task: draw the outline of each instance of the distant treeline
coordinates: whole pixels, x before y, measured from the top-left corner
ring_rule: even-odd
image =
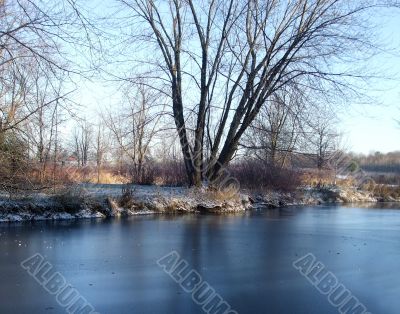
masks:
[[[352,155],[353,159],[358,163],[363,170],[370,172],[395,173],[400,173],[400,150],[395,152],[383,153],[377,152],[367,155]]]

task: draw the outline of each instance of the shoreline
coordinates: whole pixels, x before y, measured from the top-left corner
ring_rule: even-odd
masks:
[[[126,186],[120,185],[80,185],[56,194],[37,193],[12,199],[0,194],[0,223],[31,221],[66,220],[83,219],[102,219],[116,217],[123,217],[158,214],[212,214],[243,213],[247,211],[310,205],[337,204],[378,203],[400,202],[400,199],[393,199],[381,200],[368,192],[355,189],[332,186],[319,188],[313,187],[304,187],[293,192],[288,193],[273,191],[263,193],[247,191],[243,191],[239,194],[226,192],[210,191],[203,189],[193,189],[178,187],[144,186],[132,185]]]

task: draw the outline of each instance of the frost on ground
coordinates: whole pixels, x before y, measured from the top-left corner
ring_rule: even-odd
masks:
[[[0,222],[35,220],[55,220],[85,218],[99,218],[158,213],[194,212],[212,212],[216,213],[229,212],[240,212],[250,208],[251,204],[248,196],[235,193],[212,191],[201,189],[190,189],[179,187],[142,186],[134,185],[127,186],[121,185],[87,185],[77,186],[61,191],[54,195],[39,193],[17,197],[9,198],[5,195],[0,195]]]
[[[274,208],[297,205],[312,205],[338,203],[366,203],[389,202],[400,202],[400,197],[382,196],[377,192],[361,190],[355,187],[347,186],[347,187],[332,185],[324,185],[326,186],[315,187],[307,186],[299,188],[293,192],[286,192],[270,191],[256,194],[252,193],[253,205],[254,208]]]
[[[292,193],[286,193],[274,191],[259,193],[238,193],[227,190],[223,192],[204,189],[190,189],[182,187],[141,186],[137,185],[109,185],[83,184],[59,191],[55,194],[34,193],[34,194],[10,198],[4,194],[0,194],[0,222],[36,220],[54,220],[88,218],[99,218],[161,213],[220,213],[243,212],[249,209],[255,209],[274,208],[295,205],[303,205],[329,203],[377,202],[379,199],[370,192],[362,191],[355,188],[346,188],[334,186],[314,187],[304,187]]]

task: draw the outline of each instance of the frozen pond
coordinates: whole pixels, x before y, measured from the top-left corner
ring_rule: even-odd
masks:
[[[202,282],[207,282],[233,310],[239,313],[304,313],[338,313],[338,309],[328,302],[328,296],[321,293],[293,266],[293,262],[310,253],[372,313],[398,314],[400,305],[400,210],[395,208],[318,206],[314,207],[297,207],[236,215],[200,215],[140,216],[127,219],[93,220],[0,224],[0,313],[66,313],[66,309],[56,301],[56,295],[51,295],[19,263],[38,253],[70,284],[100,313],[114,314],[149,313],[183,314],[206,312],[192,300],[192,294],[183,290],[156,262],[174,250],[188,265],[187,270],[197,270]]]

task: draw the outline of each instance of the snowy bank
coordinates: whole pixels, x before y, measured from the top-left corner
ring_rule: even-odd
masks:
[[[263,193],[259,193],[252,196],[254,200],[254,206],[264,208],[276,208],[295,205],[308,205],[331,204],[363,203],[392,202],[400,202],[400,198],[388,196],[383,197],[370,191],[361,190],[355,187],[341,187],[333,185],[326,185],[328,186],[316,187],[307,186],[299,188],[295,191],[286,193],[282,192],[272,191]]]
[[[345,188],[336,186],[312,187],[304,187],[290,193],[286,193],[274,191],[261,193],[256,193],[249,191],[242,193],[211,191],[204,189],[191,189],[180,187],[170,187],[127,185],[102,185],[89,184],[72,187],[54,194],[38,193],[19,197],[9,198],[5,195],[0,194],[0,222],[73,219],[88,218],[99,218],[166,213],[225,213],[242,212],[252,209],[276,208],[297,205],[314,205],[328,203],[360,203],[386,201],[400,201],[400,199],[381,199],[368,192],[349,187]]]
[[[133,185],[128,187],[123,185],[81,185],[55,194],[32,194],[24,197],[10,198],[0,194],[0,222],[48,220],[55,220],[89,218],[100,218],[161,213],[217,213],[242,212],[252,207],[249,197],[243,194],[233,194],[208,191],[204,189],[194,189],[152,186],[141,186]]]

